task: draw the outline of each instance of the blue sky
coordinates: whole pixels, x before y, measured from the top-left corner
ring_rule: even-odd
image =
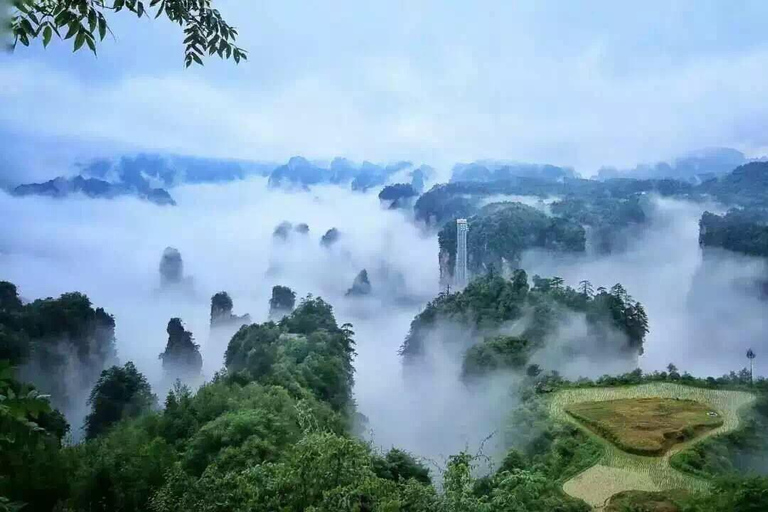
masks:
[[[195,155],[282,161],[295,154],[324,159],[336,156],[383,161],[409,159],[447,166],[456,161],[492,158],[565,164],[589,175],[602,165],[630,166],[638,162],[664,159],[704,146],[733,146],[753,156],[768,154],[768,1],[583,1],[389,1],[385,2],[214,0],[224,16],[241,31],[241,44],[251,52],[245,65],[208,60],[202,69],[183,69],[181,30],[168,22],[115,15],[110,22],[117,39],[103,42],[97,59],[85,51],[72,55],[68,41],[44,49],[39,45],[0,57],[0,150],[7,166],[0,168],[6,181],[60,174],[77,159],[124,151],[160,151]]]

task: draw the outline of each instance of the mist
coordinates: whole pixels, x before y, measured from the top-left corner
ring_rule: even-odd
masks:
[[[620,282],[634,298],[643,304],[648,314],[650,331],[644,345],[645,351],[638,361],[640,368],[647,372],[664,369],[670,362],[697,376],[719,376],[747,365],[745,353],[751,346],[757,353],[765,353],[768,348],[768,323],[765,319],[766,304],[761,298],[758,284],[764,282],[768,273],[763,260],[721,250],[702,250],[698,244],[698,222],[704,210],[719,211],[722,206],[658,198],[653,198],[648,205],[649,224],[628,242],[625,250],[611,255],[555,256],[537,251],[527,252],[522,259],[522,266],[531,274],[558,275],[573,287],[586,278],[594,285],[608,288]],[[565,372],[572,376],[594,376],[594,370],[575,364]],[[756,364],[755,374],[765,375],[768,371]],[[611,373],[607,367],[602,373]]]
[[[505,418],[515,404],[516,374],[497,374],[471,387],[460,379],[463,350],[478,337],[455,326],[442,324],[430,335],[425,364],[405,370],[397,352],[415,315],[440,291],[436,234],[423,231],[405,212],[383,209],[374,193],[360,194],[334,186],[317,187],[306,193],[268,189],[265,179],[257,179],[214,185],[186,185],[173,189],[178,206],[163,208],[129,197],[112,200],[21,198],[0,194],[0,215],[9,221],[0,225],[0,279],[15,283],[26,301],[78,290],[115,317],[119,362],[134,361],[162,400],[170,384],[164,380],[158,355],[165,348],[167,321],[179,316],[200,345],[206,380],[223,367],[223,354],[236,326],[210,332],[210,298],[216,292],[227,291],[233,299],[235,315],[250,314],[252,323],[268,320],[271,286],[279,284],[293,288],[299,298],[310,294],[322,297],[333,306],[338,323],[353,323],[357,345],[355,397],[359,411],[368,419],[358,427],[375,446],[404,448],[440,466],[448,455],[464,450],[500,453]],[[571,317],[531,360],[549,371],[555,369],[572,378],[630,371],[638,364],[644,371],[661,370],[670,362],[699,376],[719,375],[745,366],[743,354],[750,345],[760,356],[768,346],[764,306],[751,283],[766,276],[762,262],[725,253],[702,253],[698,244],[698,218],[706,205],[656,199],[650,201],[650,225],[620,253],[604,256],[555,257],[535,252],[525,253],[522,266],[529,274],[558,275],[574,287],[582,278],[607,288],[620,281],[646,308],[651,323],[644,353],[637,361],[618,360],[612,364],[587,358],[563,358],[562,346],[585,339],[584,318]],[[161,290],[158,263],[168,245],[181,251],[188,286],[183,290]],[[344,297],[358,272],[367,269],[372,285],[372,295],[360,298]],[[272,234],[283,221],[309,224],[309,233],[290,230],[285,240]],[[329,247],[320,246],[320,237],[333,226],[342,233],[338,241]],[[66,412],[75,430],[80,428],[85,407]],[[521,326],[505,325],[501,331],[512,334]]]

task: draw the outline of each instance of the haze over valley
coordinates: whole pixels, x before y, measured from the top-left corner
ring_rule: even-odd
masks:
[[[0,247],[0,512],[22,511],[558,512],[748,512],[768,509],[768,143],[764,134],[767,42],[763,26],[768,10],[760,3],[677,2],[673,5],[568,7],[559,2],[492,2],[463,6],[426,2],[380,5],[210,1],[34,1],[9,3],[11,52],[0,56]]]

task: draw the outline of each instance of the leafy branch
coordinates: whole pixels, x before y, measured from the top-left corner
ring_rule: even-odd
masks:
[[[239,32],[223,19],[219,11],[211,7],[213,0],[11,0],[12,10],[10,29],[12,36],[11,49],[15,49],[18,44],[29,46],[32,40],[42,38],[43,47],[47,47],[55,36],[61,40],[73,39],[73,51],[77,51],[85,46],[96,55],[97,41],[103,41],[108,32],[113,35],[107,20],[108,16],[121,11],[130,12],[139,18],[152,16],[156,19],[164,15],[169,20],[183,27],[185,48],[184,57],[185,66],[189,67],[193,63],[203,65],[203,57],[216,55],[223,59],[233,59],[237,63],[247,59],[247,51],[235,44]]]

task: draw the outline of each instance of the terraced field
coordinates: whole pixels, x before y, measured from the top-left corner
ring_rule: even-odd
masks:
[[[550,412],[556,420],[571,422],[583,429],[602,443],[605,450],[601,459],[593,466],[564,483],[563,488],[567,494],[582,499],[596,509],[601,509],[612,495],[626,490],[657,491],[673,489],[704,490],[708,485],[707,481],[680,472],[670,467],[669,460],[672,455],[709,436],[727,432],[736,429],[739,424],[739,410],[754,401],[754,395],[742,391],[712,390],[692,387],[671,383],[650,383],[635,386],[573,389],[560,390],[552,395],[550,402]],[[631,454],[623,451],[585,426],[566,411],[568,407],[586,402],[628,399],[638,398],[664,398],[693,400],[705,405],[718,412],[722,420],[722,425],[709,431],[694,439],[675,445],[660,456],[644,456]]]

